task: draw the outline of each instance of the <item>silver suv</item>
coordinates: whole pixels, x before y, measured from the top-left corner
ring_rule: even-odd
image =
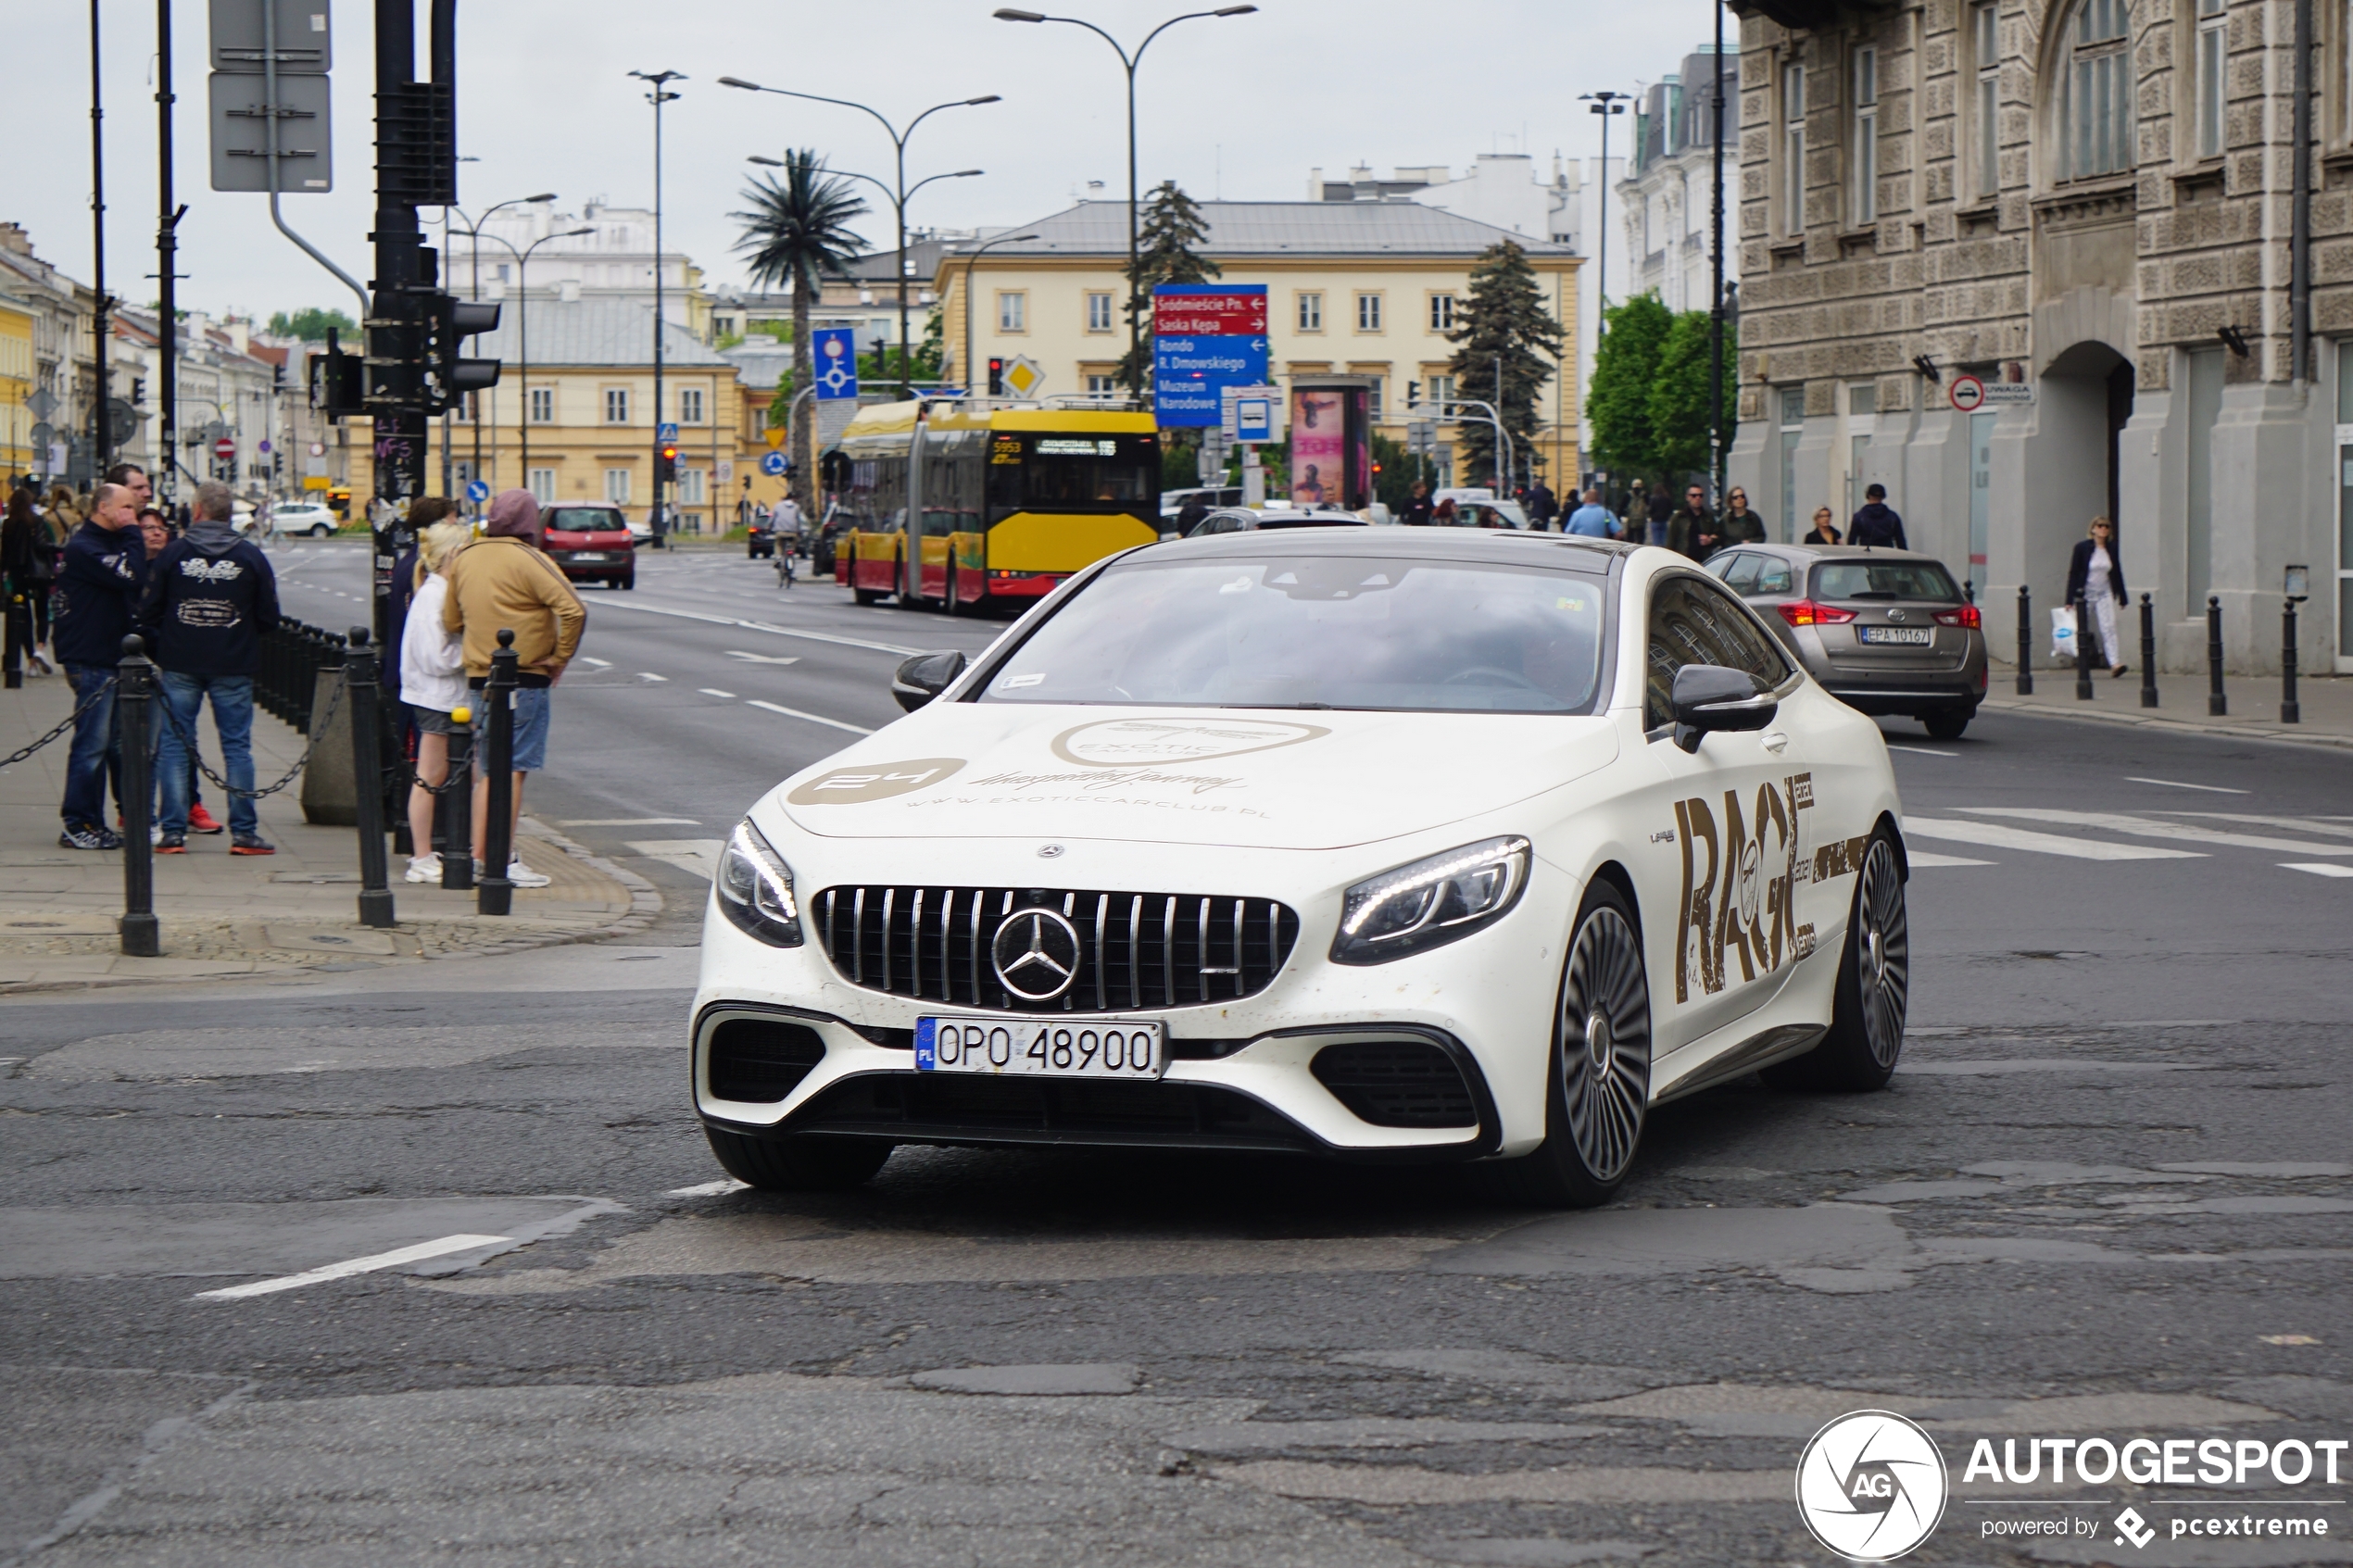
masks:
[[[1915,552],[1861,547],[1745,544],[1726,547],[1704,567],[1753,606],[1823,687],[1864,714],[1918,717],[1932,737],[1950,740],[1961,736],[1988,688],[1987,656],[1980,613],[1938,558]]]

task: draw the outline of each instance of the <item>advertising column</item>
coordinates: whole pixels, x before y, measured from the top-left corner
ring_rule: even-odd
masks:
[[[1331,507],[1353,511],[1364,509],[1372,500],[1370,438],[1371,377],[1345,375],[1302,375],[1292,378],[1289,399],[1290,427],[1290,501],[1299,508]]]

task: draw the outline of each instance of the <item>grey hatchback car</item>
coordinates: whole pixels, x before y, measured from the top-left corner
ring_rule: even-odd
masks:
[[[1918,717],[1933,738],[1955,739],[1962,734],[1988,689],[1988,665],[1980,613],[1938,558],[1909,551],[1859,547],[1743,544],[1718,552],[1704,567],[1755,608],[1824,688],[1864,714]]]

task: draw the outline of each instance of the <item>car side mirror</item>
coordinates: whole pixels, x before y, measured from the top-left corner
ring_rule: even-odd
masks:
[[[1753,731],[1764,728],[1776,715],[1779,703],[1767,687],[1749,672],[1720,666],[1693,664],[1678,670],[1671,689],[1675,744],[1687,753],[1695,753],[1705,733]]]
[[[961,675],[967,666],[966,655],[960,651],[945,651],[913,655],[901,662],[893,673],[890,693],[903,710],[911,712],[928,703]]]

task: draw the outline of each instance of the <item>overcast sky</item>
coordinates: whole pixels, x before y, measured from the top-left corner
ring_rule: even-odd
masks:
[[[994,0],[464,0],[459,12],[459,132],[462,205],[471,209],[550,189],[572,212],[589,200],[640,207],[652,201],[651,110],[630,69],[685,71],[666,115],[666,236],[719,282],[741,281],[731,248],[748,154],[814,146],[836,167],[888,179],[892,147],[879,126],[857,111],[718,87],[721,74],[856,100],[900,122],[933,104],[996,92],[1002,103],[945,110],[924,122],[909,146],[909,178],[977,166],[986,177],[934,183],[910,203],[912,226],[1014,225],[1063,208],[1093,180],[1105,198],[1125,199],[1124,79],[1109,45],[1081,28],[995,21]],[[1310,168],[1467,163],[1483,151],[1594,156],[1599,126],[1578,94],[1656,80],[1711,33],[1712,16],[1701,0],[1629,5],[1577,0],[1265,0],[1258,15],[1182,22],[1154,43],[1139,74],[1139,173],[1145,187],[1172,177],[1198,198],[1302,199]],[[92,267],[86,7],[62,0],[0,0],[0,33],[14,44],[6,102],[13,148],[0,213],[30,229],[38,254],[87,282]],[[206,0],[175,0],[178,197],[191,208],[181,229],[183,305],[258,315],[310,304],[353,308],[351,295],[270,227],[264,196],[209,191],[206,91],[208,19]],[[110,289],[124,298],[152,300],[157,194],[153,0],[103,0]],[[286,199],[288,222],[365,281],[372,182],[372,3],[335,0],[334,193]],[[1170,0],[1080,0],[1067,7],[1129,43],[1182,7]],[[886,207],[865,224],[879,247],[892,238]]]

